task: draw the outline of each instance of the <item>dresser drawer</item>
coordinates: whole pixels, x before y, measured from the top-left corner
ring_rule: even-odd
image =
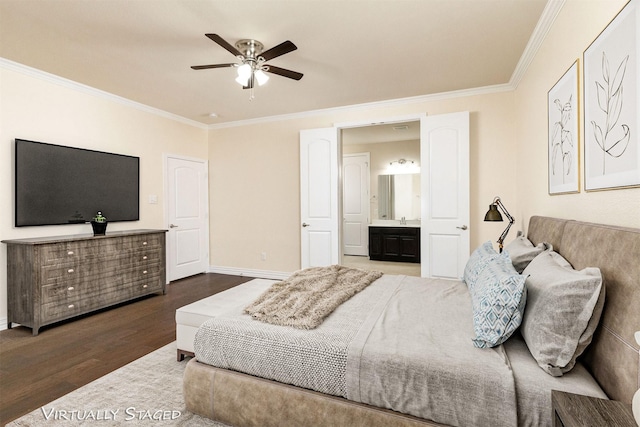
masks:
[[[150,277],[147,279],[128,283],[126,287],[122,288],[112,288],[102,294],[103,302],[108,302],[109,304],[113,304],[157,292],[163,291],[162,279],[157,276],[155,277]]]
[[[43,304],[62,303],[72,303],[84,299],[98,297],[112,293],[130,294],[144,294],[153,289],[157,291],[162,289],[162,273],[160,264],[156,264],[147,269],[134,268],[126,270],[122,270],[117,274],[110,276],[97,275],[92,277],[83,277],[76,280],[67,280],[47,285],[42,287],[41,296]]]
[[[84,254],[86,245],[83,245],[83,242],[63,242],[40,246],[42,261],[42,265],[53,265],[66,264],[76,262],[81,258],[81,254]]]
[[[154,269],[158,270],[163,262],[160,251],[145,251],[140,253],[123,252],[113,256],[94,260],[79,260],[61,265],[46,265],[41,268],[40,286],[45,286],[57,284],[75,283],[80,280],[89,279],[95,276],[103,276],[107,277],[130,271],[136,271],[140,274],[145,274]]]
[[[57,302],[41,305],[41,321],[47,323],[68,318],[85,313],[91,310],[86,301],[87,300],[76,300],[78,301],[61,302]]]
[[[71,283],[64,283],[53,285],[44,286],[41,293],[42,303],[46,304],[64,302],[68,302],[70,303],[82,299],[87,293],[86,285],[80,281],[76,281]]]
[[[161,248],[165,242],[165,238],[164,234],[150,234],[148,235],[139,235],[131,236],[121,239],[117,239],[110,243],[112,246],[112,250],[124,251],[135,250],[144,250]]]
[[[124,238],[118,238],[94,240],[62,242],[46,245],[42,245],[40,249],[42,254],[43,265],[64,265],[84,260],[95,259],[110,259],[113,257],[117,258],[125,253],[160,253],[163,246],[165,237],[164,235],[151,234],[149,235],[142,235],[128,236]]]

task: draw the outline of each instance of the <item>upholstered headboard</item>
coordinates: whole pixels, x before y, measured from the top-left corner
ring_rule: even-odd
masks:
[[[592,342],[580,359],[590,371],[610,398],[630,403],[635,392],[640,386],[640,359],[638,346],[634,339],[634,332],[640,330],[640,229],[626,228],[546,217],[536,216],[530,218],[527,236],[534,245],[543,242],[549,242],[575,269],[580,270],[586,267],[599,267],[604,279],[606,293],[604,310],[599,325]]]

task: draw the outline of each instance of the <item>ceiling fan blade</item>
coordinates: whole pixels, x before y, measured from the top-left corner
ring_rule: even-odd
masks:
[[[270,65],[267,65],[265,70],[264,71],[268,72],[296,80],[300,80],[303,76],[303,74],[298,72],[278,67]]]
[[[297,46],[291,41],[288,40],[260,54],[259,56],[263,57],[265,61],[269,61],[269,60],[282,55],[288,53],[297,49]]]
[[[223,38],[216,34],[207,33],[206,36],[234,55],[234,56],[238,56],[243,57],[244,55],[237,49],[232,45],[223,39]]]
[[[219,68],[232,67],[238,65],[234,63],[226,63],[224,64],[219,64],[205,65],[191,66],[192,69],[197,70],[208,69]]]

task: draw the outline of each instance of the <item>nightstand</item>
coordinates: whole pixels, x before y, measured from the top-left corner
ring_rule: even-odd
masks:
[[[631,405],[625,404],[621,402],[591,397],[554,390],[552,392],[552,418],[554,427],[575,427],[579,426],[590,427],[637,427],[631,409]]]

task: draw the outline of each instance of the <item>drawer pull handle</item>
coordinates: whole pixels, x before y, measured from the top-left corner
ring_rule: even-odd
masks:
[[[68,251],[68,255],[73,255],[74,253],[74,251]]]
[[[74,308],[74,304],[69,304],[71,305],[68,305],[69,310],[70,309]]]
[[[147,256],[143,256],[143,260],[147,260],[149,258]]]
[[[147,244],[146,240],[145,242],[142,243],[143,246],[146,246]]]
[[[68,273],[73,273],[74,271],[74,269],[68,269]]]
[[[147,270],[145,270],[144,269],[143,274],[147,274]]]
[[[70,287],[68,287],[68,291],[73,291],[74,289],[74,287],[72,286]]]
[[[146,284],[142,286],[144,287],[142,288],[146,288],[149,286]]]

